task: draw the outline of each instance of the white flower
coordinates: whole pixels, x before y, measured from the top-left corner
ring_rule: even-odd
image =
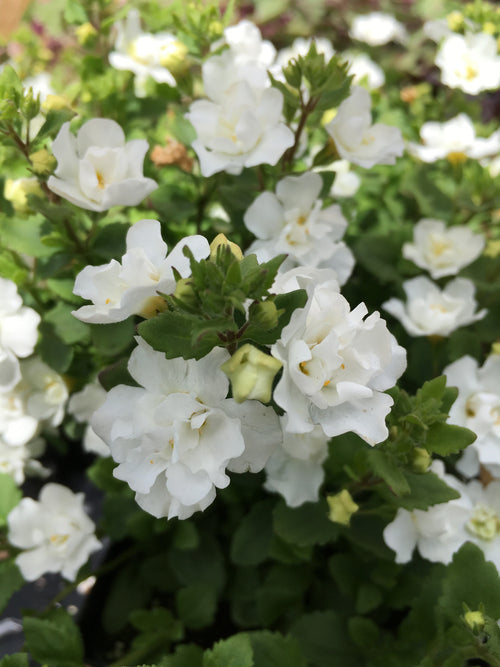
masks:
[[[110,455],[109,447],[94,431],[89,422],[94,412],[103,404],[106,397],[106,392],[98,382],[88,383],[81,391],[73,393],[68,403],[68,411],[79,423],[87,423],[83,438],[83,446],[86,451],[100,455],[105,457]]]
[[[47,182],[48,187],[55,193],[81,208],[102,212],[114,206],[133,206],[138,204],[157,187],[156,182],[143,176],[143,161],[148,148],[147,140],[137,139],[125,143],[125,137],[122,129],[115,121],[108,119],[91,119],[82,125],[75,138],[71,132],[69,122],[64,123],[52,145],[53,153],[59,163],[54,176],[50,176]]]
[[[334,118],[325,128],[334,141],[338,152],[341,157],[361,167],[370,168],[377,164],[395,164],[396,158],[402,155],[404,150],[404,143],[399,129],[379,123],[372,125],[371,114],[371,98],[369,92],[362,88],[354,86],[351,95],[341,103]]]
[[[319,490],[324,478],[324,471],[322,465],[328,454],[328,439],[319,426],[315,426],[312,432],[304,433],[289,433],[283,427],[283,443],[272,455],[265,467],[266,479],[264,486],[268,491],[280,493],[290,507],[297,507],[306,502],[318,502]]]
[[[457,278],[449,282],[446,287],[442,290],[427,277],[419,277],[403,282],[403,288],[407,296],[407,304],[398,299],[391,298],[381,306],[399,320],[411,336],[448,336],[456,329],[483,318],[487,312],[486,308],[476,313],[475,287],[472,281],[462,278]]]
[[[109,62],[115,69],[131,71],[135,74],[135,90],[138,97],[145,97],[145,83],[148,77],[152,77],[157,83],[165,83],[171,86],[176,86],[176,80],[168,68],[177,64],[186,54],[186,47],[178,41],[173,34],[162,32],[154,34],[146,33],[141,30],[140,15],[137,9],[130,9],[125,24],[120,21],[115,24],[118,33],[115,44],[115,50],[109,54]]]
[[[318,199],[322,186],[322,179],[318,174],[307,172],[299,176],[288,176],[277,183],[276,193],[264,192],[257,197],[244,215],[245,225],[257,238],[248,249],[247,254],[255,253],[260,262],[265,262],[281,253],[289,255],[281,267],[284,271],[298,265],[306,265],[310,267],[329,266],[336,271],[340,283],[344,284],[351,273],[354,263],[354,259],[349,249],[340,240],[348,224],[337,204],[322,209],[322,200]]]
[[[353,431],[372,445],[385,439],[388,433],[385,420],[393,401],[384,391],[393,386],[406,367],[406,353],[396,342],[377,311],[362,321],[367,312],[366,305],[360,304],[352,312],[345,298],[332,289],[331,283],[317,284],[310,282],[309,299],[304,308],[295,310],[288,325],[283,329],[281,339],[271,348],[271,353],[283,363],[283,374],[274,391],[274,401],[286,411],[286,431],[293,433],[311,432],[316,424],[320,424],[325,434],[330,437]]]
[[[94,535],[95,525],[83,510],[84,497],[82,493],[75,494],[67,488],[58,484],[50,483],[44,486],[37,501],[26,497],[8,514],[8,538],[11,544],[23,550],[16,558],[16,562],[25,580],[34,581],[46,572],[60,572],[65,579],[74,580],[80,568],[87,560],[89,555],[102,546]]]
[[[184,247],[189,247],[195,258],[199,259],[207,257],[210,253],[208,242],[204,237],[198,235],[187,237],[178,243],[167,256],[168,248],[161,236],[161,227],[158,221],[145,219],[137,222],[128,230],[126,238],[126,252],[120,263],[114,260],[107,264],[99,266],[87,266],[76,276],[74,293],[92,301],[93,305],[83,306],[72,314],[83,322],[102,323],[120,322],[133,314],[139,314],[144,317],[151,316],[164,302],[162,297],[158,296],[159,292],[169,294],[174,292],[176,284],[173,268],[177,269],[183,278],[190,275],[189,259],[181,252]]]
[[[444,39],[436,57],[436,64],[441,70],[441,79],[444,84],[452,88],[458,88],[471,95],[476,95],[484,90],[497,89],[500,85],[500,58],[498,54],[496,41],[493,35],[482,32],[474,34],[466,32],[465,36],[458,34],[451,34]]]
[[[428,270],[433,279],[456,274],[464,267],[470,264],[480,256],[485,246],[485,240],[483,236],[475,233],[466,226],[458,226],[446,227],[445,223],[439,220],[431,219],[422,219],[414,226],[414,238],[413,243],[404,243],[402,250],[403,256],[421,268]]]
[[[425,162],[430,163],[440,159],[448,158],[452,162],[462,162],[467,157],[474,159],[478,159],[494,155],[500,151],[500,130],[496,131],[488,138],[477,138],[473,124],[466,114],[462,113],[445,123],[427,122],[421,127],[420,134],[423,145],[410,142],[408,146],[408,152]]]
[[[0,392],[7,392],[13,389],[20,379],[20,374],[18,358],[23,358],[32,354],[38,337],[38,325],[41,317],[32,309],[23,305],[22,300],[17,291],[17,286],[12,281],[0,277]]]
[[[480,369],[476,360],[469,356],[465,356],[446,367],[443,372],[447,379],[447,385],[458,387],[459,395],[450,410],[449,423],[466,427],[476,433],[477,439],[466,449],[457,465],[457,469],[468,478],[478,474],[480,463],[495,477],[500,477],[500,355],[491,355]]]
[[[350,163],[346,160],[337,160],[330,165],[329,169],[337,174],[330,191],[331,196],[336,197],[352,197],[360,187],[361,181],[360,177],[355,173],[350,170]]]
[[[224,105],[228,92],[236,85],[244,81],[258,95],[265,89],[270,87],[271,83],[265,69],[253,63],[245,61],[241,62],[237,60],[232,50],[227,50],[222,53],[209,59],[203,64],[202,73],[205,94],[211,102]]]
[[[35,457],[41,456],[45,449],[45,444],[43,440],[38,438],[24,445],[13,445],[6,443],[2,436],[0,436],[0,472],[10,475],[18,485],[23,484],[26,474],[31,475],[45,476],[49,473]]]
[[[3,442],[7,445],[16,447],[25,445],[37,434],[39,426],[39,420],[33,415],[28,412],[27,401],[27,395],[29,388],[26,392],[26,385],[20,382],[14,389],[7,393],[0,394],[0,432]]]
[[[26,402],[26,411],[30,416],[51,426],[57,426],[63,421],[65,408],[69,393],[63,378],[37,357],[21,362],[22,380],[18,388],[22,393]]]
[[[368,14],[356,16],[351,24],[350,35],[353,39],[369,44],[371,46],[378,46],[386,44],[391,41],[404,43],[407,38],[406,28],[392,16],[388,14],[380,12],[373,12]]]
[[[415,546],[424,558],[433,562],[450,563],[454,553],[467,541],[471,541],[484,551],[486,559],[492,561],[500,572],[500,482],[493,482],[484,489],[477,480],[465,485],[451,475],[445,473],[443,462],[435,461],[432,465],[432,471],[444,480],[446,484],[460,493],[460,498],[432,506],[427,510],[418,510],[408,511],[400,508],[395,518],[384,530],[384,539],[387,545],[396,552],[396,563],[410,562]]]
[[[229,46],[233,58],[237,65],[253,64],[261,67],[265,70],[271,66],[276,56],[276,50],[272,43],[267,40],[262,40],[262,36],[258,27],[249,20],[241,20],[238,24],[225,28],[223,38],[212,44],[211,50],[217,49],[225,43]]]
[[[141,507],[155,516],[187,518],[196,511],[203,510],[214,500],[216,488],[225,488],[230,481],[225,471],[232,461],[238,470],[261,469],[272,451],[269,443],[267,455],[262,456],[262,434],[266,444],[277,418],[273,410],[253,401],[248,401],[249,411],[227,398],[229,382],[219,366],[230,356],[224,349],[216,348],[200,360],[168,359],[161,353],[155,351],[139,338],[138,344],[129,361],[129,371],[140,387],[117,386],[110,391],[105,402],[94,415],[91,423],[96,432],[109,444],[113,458],[119,463],[114,472],[115,477],[126,481],[136,493],[136,500]],[[250,453],[243,457],[246,445],[251,447],[258,442],[256,458]]]
[[[245,79],[232,85],[222,93],[220,101],[200,100],[193,102],[186,116],[192,124],[197,134],[197,138],[191,145],[199,157],[201,171],[204,176],[209,176],[222,170],[232,174],[239,174],[244,167],[252,167],[263,163],[275,165],[287,149],[294,144],[293,132],[281,122],[283,99],[281,92],[274,88],[265,88],[251,87]]]
[[[349,64],[348,74],[354,75],[353,84],[360,84],[366,78],[368,87],[373,90],[381,87],[385,82],[385,74],[381,67],[371,60],[367,54],[363,53],[349,53],[344,54]]]
[[[429,20],[425,22],[422,29],[425,36],[429,39],[437,43],[439,43],[443,38],[453,34],[449,26],[448,22],[446,18],[441,19]]]

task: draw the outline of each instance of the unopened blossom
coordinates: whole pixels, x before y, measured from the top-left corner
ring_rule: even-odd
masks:
[[[197,261],[209,255],[209,246],[207,240],[198,234],[181,240],[168,254],[168,248],[161,235],[161,226],[158,221],[145,219],[137,222],[128,230],[126,238],[126,251],[120,262],[113,260],[107,264],[99,266],[87,266],[76,276],[74,293],[86,299],[91,300],[93,305],[84,305],[72,314],[83,322],[102,323],[120,322],[135,313],[147,318],[163,308],[164,301],[159,293],[169,294],[174,292],[176,285],[174,267],[184,279],[190,274],[189,260],[183,253],[183,248],[188,246]]]
[[[442,371],[447,379],[447,385],[458,387],[458,396],[450,410],[449,423],[465,427],[476,433],[477,439],[467,447],[457,465],[457,469],[465,476],[472,477],[478,474],[480,465],[484,466],[494,477],[500,477],[500,355],[492,354],[480,368],[476,360],[467,355],[450,364]]]
[[[339,280],[343,285],[351,273],[354,263],[353,255],[341,240],[347,224],[339,205],[332,205],[322,209],[323,201],[318,198],[322,187],[322,179],[317,173],[307,172],[299,176],[288,176],[277,183],[276,193],[264,192],[257,197],[244,215],[245,226],[258,238],[250,246],[247,252],[256,254],[260,262],[265,262],[281,253],[287,253],[287,258],[282,266],[283,271],[298,265],[313,267],[332,267],[336,272]]]
[[[282,122],[283,95],[277,89],[260,85],[251,85],[248,78],[240,79],[238,70],[238,80],[226,87],[225,82],[231,79],[221,79],[218,85],[210,85],[217,77],[204,75],[205,87],[212,99],[198,100],[192,103],[186,116],[195,129],[197,136],[192,146],[198,156],[203,177],[222,171],[238,175],[244,167],[252,167],[261,164],[275,165],[287,149],[294,144],[293,132]],[[260,70],[255,70],[257,80],[261,77]]]
[[[81,208],[102,212],[114,206],[135,206],[158,187],[156,182],[143,176],[143,161],[149,145],[145,139],[136,139],[126,142],[122,128],[114,120],[98,118],[89,120],[81,126],[75,137],[70,131],[70,122],[64,123],[52,145],[53,153],[57,160],[58,164],[54,175],[49,177],[47,185],[53,192]]]
[[[446,122],[442,123],[431,121],[424,124],[420,131],[422,144],[408,143],[408,152],[424,162],[431,163],[446,158],[453,163],[463,162],[466,158],[479,159],[497,154],[500,150],[500,129],[487,138],[477,138],[472,120],[464,112]]]
[[[500,87],[500,57],[498,53],[497,44],[494,36],[483,32],[475,33],[468,32],[464,35],[458,34],[452,34],[446,37],[442,42],[435,61],[437,66],[441,69],[441,79],[444,84],[452,88],[458,88],[469,95],[476,95],[485,90],[493,90]]]
[[[297,507],[306,502],[318,502],[319,489],[324,479],[323,463],[328,455],[328,440],[320,426],[315,426],[311,432],[305,433],[289,433],[283,427],[283,438],[281,446],[277,447],[265,466],[266,479],[263,487],[269,491],[279,493],[290,507]]]
[[[97,454],[101,456],[110,456],[109,446],[97,435],[89,423],[94,412],[103,404],[106,397],[106,392],[98,382],[93,382],[86,385],[81,391],[73,393],[68,403],[68,413],[75,418],[77,422],[86,424],[85,431],[83,437],[83,446],[86,451]]]
[[[69,488],[51,482],[42,488],[38,502],[25,496],[8,515],[8,540],[14,546],[23,550],[15,560],[25,580],[34,581],[44,573],[59,572],[65,579],[74,580],[81,566],[85,564],[91,553],[100,548],[101,544],[95,536],[95,526],[84,510],[84,497],[82,493],[74,494]]]
[[[252,454],[240,460],[246,449],[246,435],[250,446],[256,438],[260,448],[269,448],[262,467],[269,456],[276,437],[268,421],[278,420],[273,410],[253,401],[240,405],[226,398],[230,382],[219,367],[230,355],[221,348],[216,348],[200,360],[167,359],[139,338],[137,347],[131,355],[128,368],[138,387],[119,385],[110,391],[104,403],[93,416],[91,423],[94,429],[109,445],[114,460],[119,464],[114,471],[114,476],[127,482],[136,493],[136,501],[146,511],[156,516],[187,518],[197,511],[203,510],[214,501],[217,488],[225,488],[230,481],[225,468],[238,459],[243,469],[252,468]],[[261,424],[265,431],[256,435]]]
[[[4,189],[4,196],[6,200],[10,201],[14,209],[18,213],[25,214],[30,212],[27,196],[31,194],[39,196],[43,196],[43,192],[37,178],[32,178],[6,179]]]
[[[262,67],[264,70],[270,67],[274,61],[276,56],[276,49],[270,41],[261,39],[263,38],[259,29],[255,24],[245,18],[237,24],[224,28],[223,37],[212,45],[212,50],[219,48],[224,44],[228,45],[234,60],[237,65],[243,65],[250,64]]]
[[[403,244],[402,253],[405,258],[413,262],[418,266],[428,271],[434,280],[444,276],[455,275],[463,268],[477,259],[481,254],[485,246],[485,240],[483,236],[475,233],[469,228],[463,225],[447,227],[443,221],[432,219],[422,219],[415,225],[413,242]]]
[[[7,279],[0,277],[0,392],[7,392],[13,389],[20,379],[20,372],[18,358],[25,358],[32,354],[38,337],[38,325],[41,317],[32,309],[23,305],[22,299],[18,292],[15,283]]]
[[[363,15],[359,15],[354,18],[351,25],[350,34],[351,38],[363,42],[372,46],[380,46],[392,41],[404,43],[407,39],[407,35],[405,27],[391,15],[380,12],[373,12]]]
[[[493,482],[484,489],[480,482],[475,480],[466,485],[444,471],[444,464],[440,461],[435,461],[432,465],[431,470],[460,494],[459,498],[432,506],[426,510],[416,510],[410,511],[400,508],[395,518],[384,530],[384,541],[396,554],[396,563],[410,562],[415,546],[422,557],[433,562],[450,563],[454,554],[467,541],[475,543],[484,553],[486,559],[492,561],[500,572],[500,482]]]
[[[473,281],[462,278],[457,278],[449,282],[443,290],[426,277],[420,276],[402,283],[407,297],[406,304],[393,297],[381,305],[384,309],[399,320],[410,335],[415,336],[449,336],[452,332],[461,327],[482,319],[487,313],[486,309],[476,311],[475,288]]]
[[[109,55],[109,62],[115,69],[131,71],[135,76],[135,90],[138,97],[145,97],[145,84],[148,77],[152,78],[158,83],[165,83],[171,86],[176,86],[176,81],[172,73],[180,67],[187,53],[187,49],[172,33],[162,32],[154,34],[143,32],[141,28],[140,15],[137,9],[130,9],[125,22],[120,21],[115,24],[117,35],[114,49]]]
[[[385,419],[393,402],[392,398],[383,392],[394,385],[406,367],[406,354],[389,332],[378,311],[365,318],[368,309],[361,303],[352,312],[346,299],[328,283],[322,284],[311,282],[308,289],[309,297],[305,307],[294,311],[288,325],[283,329],[280,340],[272,346],[271,353],[283,363],[283,374],[274,391],[274,400],[285,412],[285,429],[291,433],[309,433],[319,424],[327,436],[331,437],[351,431],[357,434],[371,445],[383,441],[388,435]]]
[[[353,53],[349,52],[344,54],[349,64],[348,75],[354,75],[353,84],[358,85],[365,81],[369,89],[374,90],[380,88],[385,82],[385,75],[383,69],[372,60],[364,53]]]
[[[271,399],[273,381],[281,366],[279,361],[250,344],[244,344],[228,360],[221,365],[221,370],[230,378],[233,397],[237,403],[241,403],[245,400],[250,399],[258,400],[267,404]]]
[[[401,156],[404,151],[404,144],[401,132],[398,128],[379,123],[372,125],[370,93],[363,88],[354,86],[349,97],[341,103],[333,120],[324,127],[334,141],[338,152],[341,157],[361,167],[370,168],[377,164],[395,164],[396,158]]]

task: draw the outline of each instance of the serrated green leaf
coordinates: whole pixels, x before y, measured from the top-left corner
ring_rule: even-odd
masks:
[[[11,596],[23,586],[25,582],[21,573],[14,560],[5,560],[0,562],[0,613],[3,612],[9,601]],[[0,480],[0,489],[2,483]]]
[[[335,611],[321,611],[304,615],[293,624],[291,630],[291,635],[297,639],[304,655],[309,664],[319,667],[360,667],[360,661],[355,649],[351,644],[344,620]]]
[[[275,501],[265,501],[261,502],[254,506],[246,516],[240,521],[232,539],[231,546],[231,560],[238,565],[248,566],[249,565],[256,565],[264,561],[268,557],[273,533],[272,510]]]
[[[187,627],[197,629],[205,627],[209,625],[213,622],[217,606],[217,593],[212,585],[201,583],[191,585],[180,589],[176,595],[176,607],[178,616]]]
[[[29,662],[27,653],[15,653],[17,654],[8,655],[4,657],[0,660],[0,667],[29,667]]]
[[[24,617],[23,626],[27,649],[34,659],[43,664],[47,664],[51,667],[83,667],[83,645],[80,633],[76,625],[68,613],[62,608],[57,608],[51,612],[49,618]]]
[[[432,472],[428,472],[424,474],[412,473],[405,470],[405,476],[410,487],[409,494],[399,497],[392,495],[386,487],[378,487],[377,491],[393,504],[408,510],[419,509],[424,510],[433,505],[446,502],[460,497],[460,493],[445,484],[445,482]]]
[[[381,449],[369,449],[366,454],[369,466],[377,476],[381,477],[390,488],[393,493],[397,496],[401,496],[410,492],[410,487],[402,470],[398,465],[397,460],[392,457]]]
[[[430,425],[424,445],[429,452],[445,456],[454,453],[458,453],[477,439],[477,435],[472,431],[466,428],[452,424],[438,422]]]
[[[158,667],[202,667],[203,663],[203,650],[198,646],[190,644],[186,645],[181,645],[177,647],[175,653],[163,659]]]
[[[0,526],[6,525],[7,516],[12,509],[18,504],[22,497],[22,493],[12,477],[4,473],[0,473]]]
[[[288,507],[283,501],[277,504],[273,513],[275,530],[277,535],[286,541],[300,546],[319,545],[335,540],[340,533],[339,527],[328,519],[328,508],[325,500],[315,503],[306,503],[296,508]]]
[[[272,632],[265,630],[248,633],[253,651],[254,662],[257,667],[306,667],[305,660],[301,652],[298,642],[290,636],[284,636],[276,632]]]
[[[294,616],[303,606],[303,598],[311,583],[309,568],[305,563],[295,565],[288,565],[278,564],[273,566],[265,578],[262,586],[256,592],[257,607],[262,625],[268,626],[274,623],[282,616]]]
[[[242,633],[216,643],[211,650],[205,651],[203,658],[203,667],[253,667],[257,667],[254,662],[252,648],[250,640],[247,634]]]

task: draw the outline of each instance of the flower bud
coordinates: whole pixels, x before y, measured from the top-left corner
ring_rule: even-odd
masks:
[[[494,35],[496,32],[496,27],[494,23],[490,21],[488,21],[484,23],[483,27],[483,31],[484,33]]]
[[[42,104],[42,108],[45,112],[52,111],[52,110],[57,111],[70,108],[70,103],[68,99],[63,95],[52,95],[48,94],[46,98]]]
[[[29,157],[33,170],[36,174],[43,175],[47,175],[53,171],[57,163],[56,159],[45,149],[40,150],[30,154]]]
[[[249,317],[251,324],[259,327],[265,330],[271,329],[277,326],[278,322],[278,312],[275,305],[272,301],[268,300],[267,301],[255,303],[250,306],[249,313]]]
[[[11,179],[7,179],[5,183],[4,194],[5,199],[11,202],[14,209],[17,213],[30,213],[27,197],[28,194],[34,194],[43,197],[43,192],[36,178],[21,178],[16,180]]]
[[[494,354],[500,354],[500,341],[498,341],[492,344],[491,353]]]
[[[460,30],[464,25],[464,19],[463,15],[460,11],[456,10],[450,13],[446,18],[449,27],[452,31],[456,32]]]
[[[193,306],[197,306],[198,302],[197,298],[192,285],[192,278],[182,278],[177,281],[174,296],[182,301],[188,305]]]
[[[245,344],[235,352],[231,358],[221,365],[221,369],[229,378],[231,382],[234,400],[239,403],[247,399],[254,399],[266,403],[271,399],[273,379],[282,366],[281,362],[256,348],[250,344]]]
[[[464,620],[467,626],[474,632],[480,632],[483,630],[485,623],[485,619],[484,614],[480,611],[474,611],[468,610],[464,616]]]
[[[220,233],[213,240],[210,245],[210,260],[215,261],[217,254],[217,250],[219,246],[226,246],[230,248],[231,252],[237,260],[243,260],[243,254],[240,247],[236,244],[228,240],[224,234]]]
[[[415,472],[420,473],[426,473],[432,461],[432,457],[426,449],[417,447],[413,450],[412,463],[412,467]]]
[[[40,111],[40,103],[39,99],[38,94],[34,94],[33,90],[31,87],[25,94],[22,100],[21,105],[21,110],[25,117],[28,121],[33,119]]]
[[[348,526],[350,523],[351,516],[358,511],[359,507],[353,500],[351,495],[347,489],[343,489],[339,494],[327,496],[327,501],[329,508],[329,519],[333,522]]]
[[[178,40],[174,40],[169,46],[170,47],[164,49],[160,58],[160,64],[174,74],[179,73],[186,69],[187,63],[186,57],[188,52],[187,46]]]
[[[88,22],[82,24],[75,29],[75,33],[79,44],[83,46],[91,45],[97,37],[98,33],[92,24]]]

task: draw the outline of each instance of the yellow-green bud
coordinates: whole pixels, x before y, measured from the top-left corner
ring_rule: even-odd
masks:
[[[426,449],[417,447],[413,450],[412,463],[412,467],[415,472],[420,473],[426,473],[432,461],[432,457]]]
[[[496,32],[496,27],[494,23],[490,21],[488,21],[484,23],[483,28],[483,32],[487,34],[494,35]]]
[[[98,33],[92,24],[88,22],[82,24],[75,29],[75,33],[79,44],[85,46],[93,43],[97,37]]]
[[[32,88],[30,88],[25,94],[23,99],[21,103],[21,110],[25,117],[28,121],[33,119],[40,111],[40,103],[39,99],[38,94],[35,95]]]
[[[174,291],[174,296],[186,303],[193,306],[197,305],[197,300],[192,285],[192,278],[182,278],[177,281],[175,292]]]
[[[467,611],[464,616],[464,620],[466,624],[473,632],[480,632],[484,627],[485,623],[485,619],[484,614],[480,611]]]
[[[236,402],[240,403],[247,399],[254,399],[266,403],[271,399],[273,379],[282,366],[281,362],[256,348],[250,344],[245,344],[235,352],[231,358],[221,365],[221,370],[229,377],[232,387],[233,397]]]
[[[500,341],[499,341],[492,344],[491,353],[494,354],[500,354]]]
[[[40,150],[30,154],[29,157],[33,170],[37,174],[42,175],[46,175],[52,172],[57,164],[57,160],[45,149]]]
[[[4,188],[4,198],[10,201],[16,213],[29,213],[31,209],[29,207],[27,197],[28,194],[33,194],[43,197],[43,192],[36,178],[21,178],[16,180],[10,179],[6,180]]]
[[[352,515],[358,511],[359,507],[354,501],[348,490],[344,489],[339,493],[335,495],[327,496],[327,501],[329,508],[329,519],[333,522],[348,526]]]
[[[489,240],[484,251],[484,253],[486,256],[494,258],[500,255],[500,240]]]
[[[211,21],[208,27],[208,34],[211,40],[212,39],[216,39],[222,36],[223,30],[223,26],[221,22],[219,21],[215,20]]]
[[[456,10],[450,13],[446,18],[447,19],[448,27],[453,31],[459,31],[463,27],[464,23],[464,16],[460,11]]]
[[[251,324],[259,327],[265,330],[271,329],[277,326],[278,322],[278,312],[275,304],[271,301],[268,300],[263,302],[253,303],[249,309],[249,319]]]
[[[42,104],[42,109],[46,112],[54,110],[57,111],[70,108],[70,101],[63,95],[52,95],[48,94],[46,98]]]
[[[213,240],[210,245],[210,260],[215,261],[217,254],[217,250],[219,246],[226,246],[230,248],[231,252],[237,260],[243,260],[243,254],[240,247],[236,243],[230,242],[224,234],[220,233]]]
[[[168,48],[163,48],[160,60],[160,64],[174,74],[181,72],[186,68],[187,64],[186,57],[188,53],[188,49],[185,44],[184,44],[177,39],[168,45]]]

